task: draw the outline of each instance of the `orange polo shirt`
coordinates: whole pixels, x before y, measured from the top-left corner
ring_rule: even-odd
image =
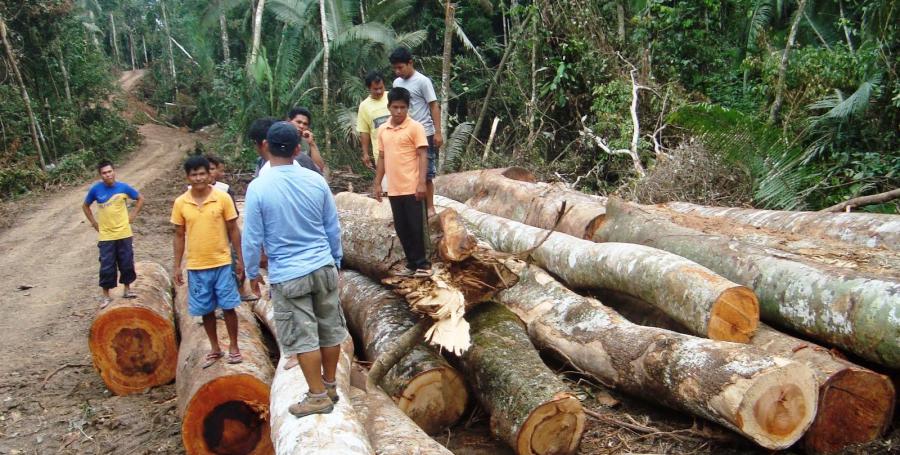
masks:
[[[188,270],[200,270],[213,268],[231,264],[231,253],[227,230],[226,221],[235,220],[238,216],[231,198],[227,193],[214,188],[202,205],[197,205],[191,195],[189,190],[177,198],[174,203],[171,218],[173,224],[185,226],[186,246],[185,256]]]
[[[421,147],[427,147],[428,143],[424,128],[421,124],[408,116],[402,124],[394,126],[389,120],[378,128],[378,148],[383,153],[387,178],[387,192],[389,196],[398,196],[415,194],[417,186],[420,180],[417,150]]]

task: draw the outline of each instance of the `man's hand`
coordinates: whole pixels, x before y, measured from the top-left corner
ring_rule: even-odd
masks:
[[[444,142],[440,131],[436,131],[434,135],[433,136],[433,141],[434,147],[439,148],[443,145]]]
[[[260,275],[250,281],[250,288],[253,293],[258,297],[262,297],[260,287],[263,282],[263,277]]]
[[[369,169],[374,171],[376,169],[375,168],[368,153],[364,153],[361,155],[361,159],[365,167]]]
[[[175,266],[174,268],[173,277],[174,281],[177,286],[181,286],[184,285],[184,280],[182,267],[180,266]]]
[[[416,201],[420,201],[424,199],[427,191],[425,182],[421,182],[417,184],[417,186],[415,196]]]
[[[129,213],[129,224],[132,224],[136,218],[137,216],[137,214],[133,211]]]
[[[373,186],[373,193],[374,197],[379,203],[382,202],[382,189],[380,183],[381,182],[376,182]]]
[[[99,232],[99,226],[97,222],[96,221],[92,221],[91,224],[94,230],[98,232]]]
[[[239,281],[243,281],[244,277],[244,265],[242,260],[237,260],[235,263],[235,274],[236,274]]]
[[[313,132],[310,130],[306,130],[302,133],[302,137],[311,145],[315,145],[315,141]]]

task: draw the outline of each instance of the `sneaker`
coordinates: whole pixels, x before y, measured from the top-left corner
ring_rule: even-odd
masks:
[[[294,416],[299,418],[314,414],[326,414],[332,412],[334,407],[334,404],[327,394],[322,394],[321,396],[317,396],[307,393],[303,400],[290,406],[288,411]]]
[[[335,405],[339,400],[339,396],[337,390],[337,386],[336,381],[332,383],[326,382],[323,377],[323,383],[325,387],[327,395]]]

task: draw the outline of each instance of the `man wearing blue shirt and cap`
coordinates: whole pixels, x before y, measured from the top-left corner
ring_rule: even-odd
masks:
[[[338,399],[336,387],[336,369],[340,354],[340,345],[348,335],[338,296],[338,270],[342,256],[340,228],[334,199],[324,178],[316,172],[292,164],[292,159],[298,148],[299,138],[296,128],[289,122],[277,122],[267,131],[266,139],[271,157],[271,169],[251,182],[246,191],[245,219],[242,243],[247,276],[251,281],[253,290],[258,296],[261,279],[258,268],[260,251],[264,248],[268,257],[269,274],[277,338],[283,354],[296,355],[310,390],[303,400],[290,406],[289,411],[297,417],[331,412]]]

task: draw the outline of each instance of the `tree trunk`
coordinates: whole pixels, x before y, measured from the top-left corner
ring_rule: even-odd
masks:
[[[331,144],[331,134],[329,110],[329,96],[330,92],[329,85],[330,39],[327,32],[327,20],[325,0],[319,0],[319,6],[321,22],[321,28],[323,52],[323,90],[322,95],[323,117],[325,129],[325,154],[329,155]]]
[[[176,388],[179,412],[182,418],[182,441],[187,454],[238,453],[259,455],[273,453],[269,419],[270,387],[274,371],[257,323],[250,309],[244,305],[237,307],[239,333],[238,342],[244,360],[239,364],[227,364],[223,358],[205,370],[201,366],[210,350],[209,341],[202,325],[197,323],[188,313],[187,285],[176,288],[175,308],[181,339],[176,377]],[[229,342],[224,321],[217,321],[217,330],[220,346],[227,347]]]
[[[114,17],[112,13],[109,13],[110,27],[111,25],[110,42],[111,46],[114,52],[115,64],[117,67],[121,64],[118,46],[118,39]]]
[[[133,34],[131,30],[130,29],[128,33],[129,43],[129,48],[130,56],[132,71],[136,70],[136,66],[134,52]]]
[[[853,271],[807,260],[802,256],[742,241],[730,235],[701,231],[675,224],[652,208],[630,204],[616,198],[609,198],[607,213],[594,237],[594,241],[636,243],[669,251],[701,264],[735,282],[752,288],[759,299],[762,319],[778,325],[790,327],[811,337],[845,349],[865,358],[891,368],[900,368],[900,282],[892,279],[866,276]]]
[[[391,208],[389,203],[379,203],[368,195],[359,194],[350,192],[340,192],[334,196],[336,205],[342,210],[361,213],[376,219],[389,220],[393,219]]]
[[[607,289],[628,294],[646,301],[689,328],[692,333],[711,339],[747,343],[758,325],[759,309],[756,297],[748,288],[732,283],[704,267],[671,253],[639,245],[615,243],[600,244],[525,225],[506,219],[482,213],[437,195],[435,204],[456,210],[478,234],[497,250],[509,253],[518,253],[529,251],[534,263],[558,277],[569,287],[584,289]]]
[[[710,207],[681,202],[671,202],[663,205],[664,208],[685,214],[711,218],[725,218],[745,225],[809,237],[819,237],[841,241],[872,248],[884,248],[900,252],[900,219],[894,215],[867,213],[833,213],[786,211],[748,209],[728,207]]]
[[[146,45],[146,40],[144,35],[142,33],[142,45],[144,57],[144,67],[145,67],[149,64],[149,60]]]
[[[837,212],[863,206],[888,202],[900,198],[900,187],[892,190],[872,195],[857,197],[823,209],[819,212]]]
[[[520,29],[516,37],[509,42],[506,47],[482,102],[481,108],[471,134],[467,142],[466,149],[468,150],[472,148],[475,140],[482,127],[488,111],[488,107],[494,90],[500,79],[505,68],[509,55],[511,54],[522,34]]]
[[[13,71],[14,76],[24,103],[29,120],[29,126],[34,146],[38,156],[42,173],[46,168],[46,164],[38,135],[37,120],[31,106],[31,100],[18,67],[12,47],[8,39],[6,23],[4,18],[0,15],[0,38],[3,42],[8,62]]]
[[[525,329],[515,315],[500,305],[490,303],[481,306],[467,315],[472,331],[473,345],[460,359],[461,368],[471,380],[476,397],[490,414],[490,427],[493,435],[509,444],[518,455],[531,454],[574,454],[584,430],[585,417],[581,404],[562,381],[545,365],[531,343]]]
[[[617,33],[618,38],[620,43],[624,43],[626,38],[625,31],[625,12],[623,3],[621,0],[616,2]]]
[[[54,46],[54,51],[56,52],[64,82],[64,89],[67,102],[71,103],[72,101],[69,74],[61,48],[57,41]]]
[[[162,12],[163,24],[166,36],[166,40],[169,56],[170,68],[173,80],[174,94],[173,101],[177,103],[178,94],[176,68],[174,58],[174,50],[172,46],[172,39],[167,17],[166,9],[163,1],[160,0],[160,7]],[[261,3],[264,0],[260,0]]]
[[[803,16],[806,0],[799,0],[797,10],[793,19],[779,68],[778,76],[775,88],[775,98],[770,110],[769,123],[773,124],[779,121],[783,101],[783,94],[785,87],[785,80],[791,49],[795,45],[797,32],[799,28],[799,24]]]
[[[280,354],[270,391],[271,431],[275,454],[280,455],[322,454],[374,454],[366,433],[365,426],[350,403],[350,372],[353,349],[352,339],[348,337],[341,346],[341,353],[336,374],[339,399],[331,413],[317,416],[313,418],[297,418],[290,414],[288,409],[290,405],[299,401],[309,388],[304,376],[298,366],[288,371],[283,368],[288,360]],[[271,300],[262,298],[253,304],[253,311],[274,336],[277,330]]]
[[[435,192],[460,202],[464,202],[475,196],[480,189],[479,180],[483,174],[498,175],[510,179],[534,183],[536,182],[536,178],[531,172],[524,168],[518,167],[511,167],[507,168],[502,168],[470,171],[440,175],[434,178]]]
[[[94,365],[110,391],[117,395],[125,395],[141,392],[151,387],[166,384],[175,379],[178,353],[178,346],[175,335],[174,316],[172,305],[172,283],[166,270],[157,263],[140,262],[135,265],[138,278],[130,288],[139,296],[135,299],[117,299],[96,314],[90,329],[89,344]]]
[[[255,62],[259,52],[261,36],[261,25],[263,15],[265,0],[257,0],[256,10],[254,13],[253,23],[252,40],[250,55],[246,63],[248,68]]]
[[[370,441],[376,454],[405,455],[453,455],[450,451],[430,437],[413,421],[397,407],[393,400],[379,389],[363,391],[354,387],[351,391],[351,400],[355,410],[364,423]]]
[[[95,31],[90,31],[91,38],[94,45],[97,50],[100,51],[100,44]],[[97,30],[97,26],[93,10],[89,9],[88,12],[90,22]]]
[[[539,347],[556,353],[583,372],[634,396],[649,397],[658,402],[722,424],[766,448],[777,449],[787,448],[801,437],[815,416],[817,386],[812,371],[804,365],[764,354],[752,346],[708,340],[661,329],[634,325],[594,299],[583,297],[569,290],[540,269],[518,263],[519,284],[498,293],[498,299],[525,322],[532,341]]]
[[[378,384],[390,396],[395,400],[402,411],[427,433],[434,434],[455,423],[465,410],[468,400],[468,394],[463,377],[441,357],[437,355],[428,347],[420,343],[394,366]],[[394,293],[385,289],[381,284],[353,271],[344,271],[340,284],[341,303],[350,329],[356,338],[362,342],[366,358],[371,361],[385,353],[393,341],[414,325],[419,318],[410,311],[408,305]]]
[[[445,139],[445,144],[449,137],[448,126],[448,120],[450,88],[450,74],[452,67],[452,42],[455,20],[455,9],[456,5],[450,0],[444,0],[445,12],[445,22],[442,61],[441,94],[441,136]],[[446,144],[439,155],[438,174],[443,170],[446,157]]]
[[[229,40],[226,19],[224,14],[220,12],[219,17],[220,33],[221,43],[223,51],[223,60],[227,62],[230,58]]]

